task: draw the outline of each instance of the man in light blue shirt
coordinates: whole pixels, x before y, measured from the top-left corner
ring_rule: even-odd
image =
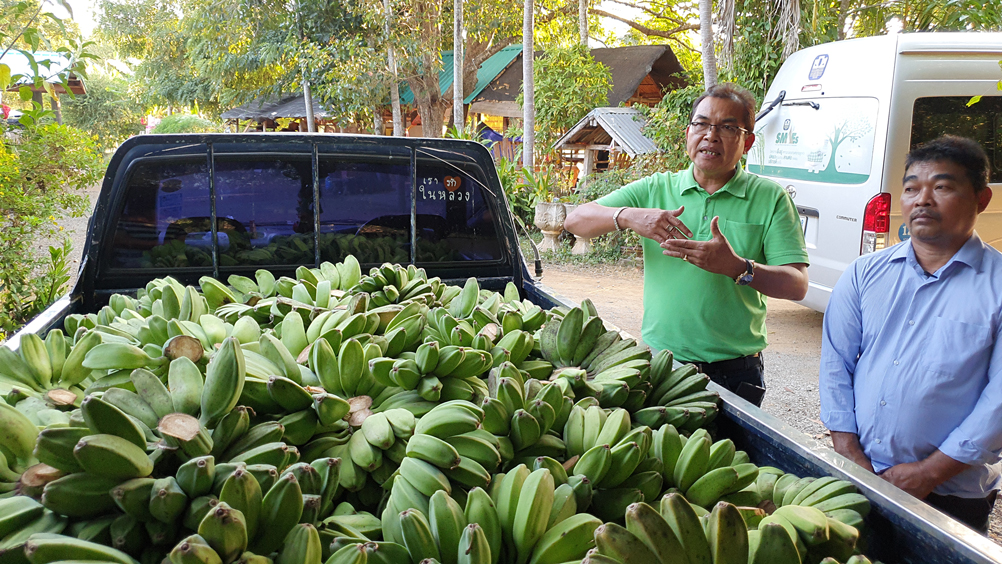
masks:
[[[989,162],[982,148],[969,139],[945,136],[914,149],[908,156],[900,206],[912,238],[883,251],[858,258],[844,274],[834,288],[824,320],[820,376],[821,418],[830,431],[836,451],[911,494],[985,533],[1001,480],[999,460],[1002,447],[1002,346],[995,346],[1002,337],[1002,254],[984,243],[973,230],[978,214],[988,206],[992,193],[988,183]]]

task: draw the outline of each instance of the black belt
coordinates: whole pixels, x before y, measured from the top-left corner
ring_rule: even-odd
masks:
[[[745,369],[756,365],[761,362],[760,353],[755,354],[742,357],[709,363],[699,362],[690,362],[696,366],[698,371],[707,374],[721,372],[728,372]],[[685,364],[691,364],[688,362],[679,361]]]

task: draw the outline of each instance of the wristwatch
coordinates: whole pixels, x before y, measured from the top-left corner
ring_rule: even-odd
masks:
[[[742,286],[750,284],[753,281],[755,262],[749,259],[744,259],[746,264],[746,270],[735,278],[735,284]]]

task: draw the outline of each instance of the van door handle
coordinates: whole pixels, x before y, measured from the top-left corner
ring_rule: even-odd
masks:
[[[804,206],[797,205],[796,207],[799,214],[805,216],[819,218],[819,211],[813,208],[804,207]]]

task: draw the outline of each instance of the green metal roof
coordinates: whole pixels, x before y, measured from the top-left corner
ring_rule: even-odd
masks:
[[[507,68],[522,51],[522,45],[512,45],[504,48],[481,64],[477,74],[477,82],[472,92],[468,93],[464,100],[465,105],[471,103],[474,97],[478,95],[498,76]],[[442,95],[446,94],[450,89],[453,83],[453,50],[442,51],[442,69],[439,74],[440,91]],[[400,91],[401,104],[414,104],[414,97],[407,83],[402,83]]]

